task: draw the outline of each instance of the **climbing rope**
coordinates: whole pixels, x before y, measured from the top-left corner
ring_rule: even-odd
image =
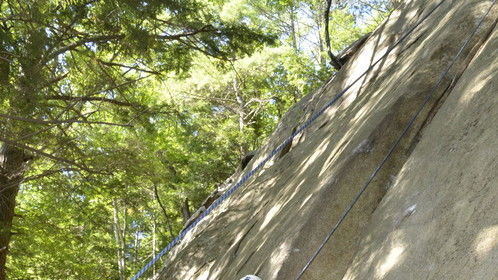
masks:
[[[401,43],[422,23],[439,7],[442,5],[445,0],[443,0],[433,8],[429,13],[416,23],[393,45],[378,59],[372,64],[357,78],[314,114],[294,132],[279,145],[265,158],[255,167],[247,173],[234,185],[222,195],[210,206],[191,224],[177,236],[149,262],[132,277],[131,280],[135,280],[140,277],[150,268],[164,255],[176,245],[180,241],[195,227],[220,204],[235,192],[269,161],[287,145],[293,141],[293,139],[307,128],[330,107],[334,104],[352,87],[365,76],[397,47]]]
[[[485,19],[498,0],[494,0],[490,7],[481,19],[476,27],[468,37],[455,56],[452,61],[446,69],[440,76],[438,81],[431,89],[425,99],[402,132],[390,148],[388,152],[371,174],[366,182],[342,214],[337,222],[315,252],[311,256],[306,264],[298,275],[294,280],[299,280],[304,274],[336,231],[350,212],[353,207],[370,184],[381,169],[391,156],[396,148],[398,146],[402,139],[408,132],[413,125],[415,121],[425,107],[429,102],[437,90],[441,85],[444,79],[468,45],[483,23]]]

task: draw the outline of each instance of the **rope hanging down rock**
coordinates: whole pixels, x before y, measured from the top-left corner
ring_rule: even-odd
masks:
[[[393,144],[383,159],[371,174],[366,182],[342,214],[337,222],[313,254],[295,279],[295,280],[299,280],[304,274],[339,227],[350,212],[353,207],[370,184],[381,169],[391,156],[403,138],[408,132],[413,125],[415,121],[425,107],[429,102],[437,90],[441,85],[444,79],[468,45],[483,23],[485,19],[498,0],[494,0],[493,2],[474,30],[468,37],[455,56],[450,64],[440,76],[438,81],[431,89],[421,105],[412,117],[403,131]]]
[[[443,4],[445,0],[443,0],[438,4],[425,16],[415,24],[394,44],[378,59],[372,64],[357,78],[314,114],[293,133],[279,145],[265,158],[255,167],[247,173],[234,185],[221,196],[189,226],[184,230],[149,262],[133,276],[130,280],[135,280],[140,277],[150,268],[164,255],[176,245],[180,241],[184,238],[186,234],[192,230],[201,221],[209,214],[220,204],[235,192],[269,161],[296,137],[308,127],[329,108],[334,104],[352,87],[365,76],[386,57],[401,43],[421,24],[439,7]]]

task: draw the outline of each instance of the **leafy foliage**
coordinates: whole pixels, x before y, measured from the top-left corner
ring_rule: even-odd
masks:
[[[322,2],[311,0],[298,1],[278,0],[182,0],[172,1],[150,0],[54,0],[20,1],[0,1],[0,141],[34,156],[20,184],[9,252],[8,274],[11,279],[126,279],[180,231],[186,218],[185,213],[195,210],[209,193],[235,170],[241,157],[258,147],[288,109],[332,74],[323,47]],[[354,1],[352,5],[337,5],[331,17],[332,48],[338,52],[370,29],[392,8],[385,1]],[[0,187],[0,196],[5,188],[18,187],[14,183]],[[369,13],[375,21],[369,22],[364,15]],[[160,267],[154,267],[150,273],[155,273]]]

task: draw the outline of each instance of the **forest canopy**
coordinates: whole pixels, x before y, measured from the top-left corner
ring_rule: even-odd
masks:
[[[371,0],[331,1],[328,22],[324,24],[327,0],[177,0],[173,1],[151,0],[0,0],[0,279],[127,279],[178,234],[190,216],[208,195],[233,173],[244,156],[260,147],[283,115],[291,106],[332,76],[335,70],[327,51],[324,27],[329,25],[330,51],[336,54],[378,25],[395,6],[397,1]],[[150,276],[160,270],[158,265],[148,272]]]

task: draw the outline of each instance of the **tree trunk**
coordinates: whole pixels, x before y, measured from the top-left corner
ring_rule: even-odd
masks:
[[[119,280],[126,280],[126,271],[125,250],[125,227],[121,225],[120,221],[119,212],[119,208],[117,200],[113,200],[113,226],[115,237],[116,244],[117,248],[117,260],[119,275]],[[126,225],[126,219],[124,216],[124,225]]]
[[[188,197],[187,199],[186,197],[183,203],[181,208],[182,212],[183,223],[185,224],[190,218],[192,215],[191,211],[190,210]]]
[[[12,234],[12,223],[15,211],[16,197],[19,190],[19,185],[23,178],[26,167],[27,158],[22,150],[4,144],[0,150],[0,280],[6,280],[6,260],[9,248],[9,244]]]
[[[138,264],[139,255],[140,247],[140,227],[138,227],[135,232],[134,239],[134,256],[133,261],[134,265]]]
[[[233,82],[233,89],[235,94],[236,100],[238,107],[238,115],[239,115],[238,119],[239,123],[239,131],[242,135],[246,126],[246,120],[245,122],[246,117],[245,106],[246,104],[244,99],[240,90],[240,86],[236,76],[235,75]],[[241,144],[239,148],[241,157],[242,157],[247,153],[247,149],[244,144]]]
[[[171,222],[171,218],[170,217],[167,213],[166,209],[163,204],[160,198],[157,186],[155,183],[153,186],[154,196],[164,215],[165,219],[168,229],[171,238],[174,238],[173,229]]]
[[[296,53],[299,52],[299,49],[297,37],[296,15],[296,10],[293,4],[292,4],[290,8],[290,12],[291,30],[292,44],[294,49]]]
[[[323,2],[320,2],[318,7],[315,11],[311,11],[315,14],[314,15],[313,17],[317,27],[318,47],[319,52],[318,59],[318,63],[321,65],[326,66],[327,62],[326,55],[324,55],[325,48],[324,45],[324,39],[323,37],[325,33],[324,33],[322,21],[324,8],[321,4]]]
[[[333,0],[327,0],[327,3],[326,8],[324,12],[324,23],[325,41],[327,49],[327,52],[331,60],[331,64],[336,70],[340,70],[343,66],[340,60],[332,53],[331,48],[330,42],[329,25],[329,18],[332,1]]]
[[[152,228],[152,256],[155,256],[156,254],[157,249],[156,248],[156,229],[157,225],[156,221],[156,217],[154,216]],[[155,279],[156,277],[157,271],[155,263],[152,268],[153,270],[153,277],[151,278]]]

